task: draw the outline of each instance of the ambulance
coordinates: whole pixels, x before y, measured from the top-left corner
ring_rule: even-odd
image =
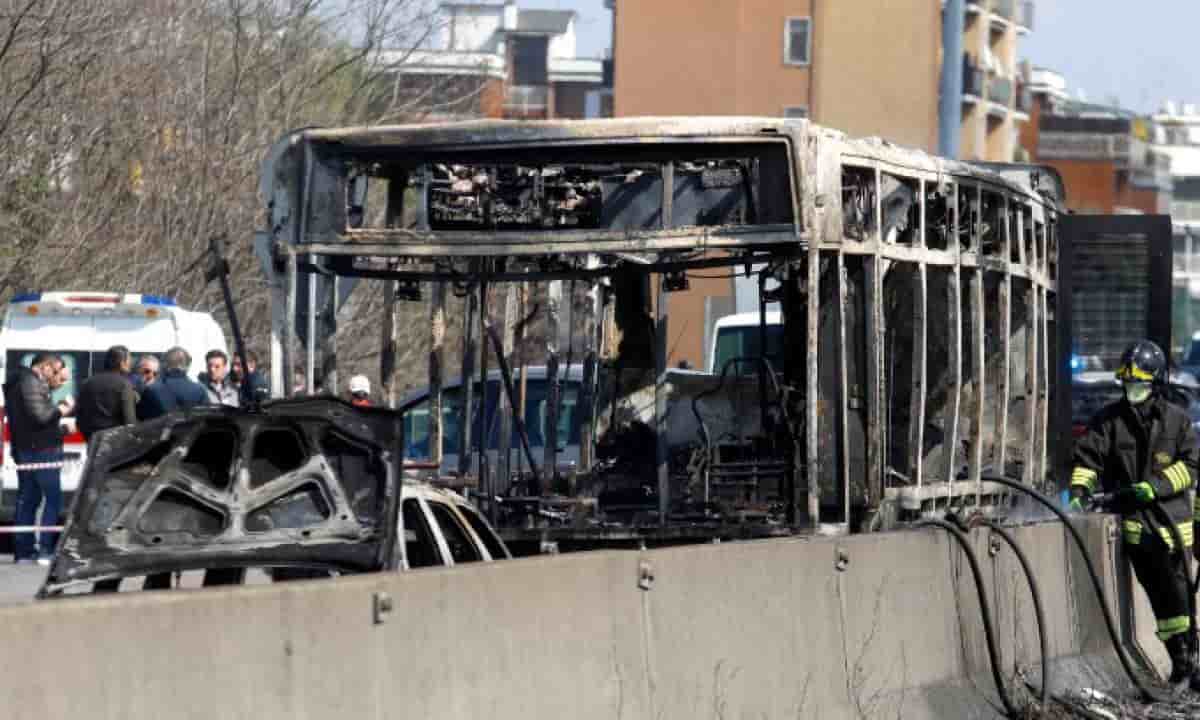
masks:
[[[183,310],[170,298],[144,294],[123,294],[100,292],[45,292],[21,294],[11,299],[0,322],[0,378],[6,378],[19,365],[28,366],[37,352],[50,351],[60,354],[71,373],[71,381],[52,394],[55,404],[68,396],[76,396],[79,388],[92,374],[102,371],[107,348],[122,344],[130,350],[135,360],[143,355],[154,355],[160,358],[173,346],[181,346],[191,354],[190,376],[194,379],[205,369],[204,354],[213,349],[226,351],[225,335],[210,313]],[[78,483],[87,449],[82,437],[76,430],[73,418],[63,420],[65,434],[62,482],[64,493],[72,494]],[[14,513],[17,476],[9,450],[10,432],[4,417],[0,473],[3,492],[0,518],[11,519]],[[0,407],[4,399],[0,390]]]

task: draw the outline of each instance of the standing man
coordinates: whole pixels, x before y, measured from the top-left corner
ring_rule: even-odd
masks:
[[[167,351],[164,357],[165,369],[160,380],[147,386],[142,398],[141,417],[144,420],[160,417],[178,409],[188,409],[208,403],[208,396],[203,386],[187,377],[186,371],[191,361],[189,354],[183,348],[176,346]]]
[[[131,377],[136,378],[133,384],[137,400],[136,409],[137,419],[142,420],[147,419],[145,399],[148,388],[159,380],[160,372],[160,362],[155,355],[142,355],[138,360],[136,372]]]
[[[246,350],[246,369],[243,371],[240,357],[235,355],[232,359],[232,367],[231,372],[235,385],[239,390],[241,406],[248,406],[257,401],[264,401],[270,397],[269,381],[258,371],[258,356],[253,350]]]
[[[18,470],[18,494],[15,521],[18,526],[34,526],[37,522],[37,509],[45,500],[41,521],[44,526],[58,525],[62,502],[61,479],[61,465],[53,467],[35,467],[42,464],[60,464],[63,458],[60,419],[72,415],[73,407],[68,399],[54,406],[50,392],[62,386],[66,378],[63,360],[55,354],[42,352],[34,355],[30,367],[19,366],[9,377],[4,387],[6,402],[5,410],[11,433],[12,454],[18,466],[36,466]],[[36,548],[33,532],[17,533],[14,539],[14,558],[16,563],[33,562],[48,565],[55,550],[58,533],[41,533],[40,549]]]
[[[77,416],[79,429],[88,443],[97,431],[137,423],[135,392],[128,378],[131,368],[131,355],[126,347],[118,345],[108,349],[105,356],[104,371],[96,374],[85,382],[79,392]]]
[[[1190,588],[1185,549],[1193,545],[1192,509],[1188,495],[1200,469],[1200,441],[1188,415],[1162,395],[1167,378],[1167,359],[1155,343],[1143,339],[1125,350],[1116,377],[1122,382],[1124,398],[1102,409],[1092,420],[1085,435],[1076,441],[1071,482],[1072,508],[1081,508],[1084,499],[1100,489],[1113,494],[1109,509],[1122,515],[1124,548],[1138,580],[1150,600],[1157,622],[1157,635],[1165,645],[1172,662],[1171,684],[1189,684],[1193,691],[1200,691],[1200,672],[1195,663],[1197,644],[1196,629],[1192,627]]]
[[[210,404],[238,407],[240,392],[229,376],[228,356],[221,350],[211,350],[206,355],[207,374],[202,380]]]

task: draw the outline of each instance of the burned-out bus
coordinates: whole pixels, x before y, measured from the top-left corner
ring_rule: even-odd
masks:
[[[1052,478],[1061,363],[1056,313],[1062,182],[1053,170],[1032,166],[975,164],[944,159],[875,139],[856,139],[805,121],[751,118],[637,119],[529,123],[487,122],[300,130],[279,141],[268,157],[261,183],[270,226],[258,237],[274,293],[273,367],[276,396],[292,392],[281,373],[304,359],[326,388],[338,386],[337,277],[386,280],[382,377],[396,397],[402,372],[428,379],[431,405],[425,410],[433,451],[424,471],[473,487],[494,517],[517,498],[532,498],[634,524],[726,522],[733,518],[794,529],[870,530],[949,506],[1005,507],[1009,496],[984,478],[995,472],[1038,486]],[[752,351],[705,372],[668,368],[672,299],[699,273],[752,273],[758,277],[764,334],[768,303],[778,303],[783,345],[773,359]],[[531,452],[529,422],[556,429],[560,408],[552,381],[542,415],[528,413],[520,390],[523,364],[544,365],[551,380],[566,361],[583,365],[583,382],[573,411],[580,419],[578,462],[565,468],[552,441]],[[397,322],[394,307],[405,300],[423,302],[420,328]],[[444,465],[439,440],[452,431],[460,449],[455,468]],[[399,349],[419,343],[422,368],[396,367]],[[462,389],[449,412],[439,397],[451,371]],[[530,314],[542,329],[521,339]]]

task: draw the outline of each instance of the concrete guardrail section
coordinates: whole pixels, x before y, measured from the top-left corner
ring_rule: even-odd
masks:
[[[0,610],[0,695],[9,720],[243,718],[278,720],[429,718],[452,720],[747,718],[987,718],[996,702],[973,582],[963,554],[942,532],[930,529],[838,538],[790,539],[622,552],[610,551],[527,559],[489,565],[257,587],[66,599]],[[1035,564],[1046,607],[1057,684],[1111,688],[1124,684],[1082,563],[1058,523],[1024,526],[1015,533]],[[1040,676],[1034,614],[1021,568],[1006,545],[991,556],[989,532],[983,528],[972,533],[997,619],[1006,676],[1023,667],[1034,684]],[[1121,568],[1112,517],[1084,520],[1086,536],[1110,597],[1118,598],[1123,628],[1162,670],[1165,665],[1148,606]]]

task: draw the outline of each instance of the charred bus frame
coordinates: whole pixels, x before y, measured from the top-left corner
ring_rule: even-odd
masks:
[[[659,389],[666,366],[667,294],[680,272],[699,267],[762,268],[777,284],[768,298],[781,304],[785,342],[776,420],[792,444],[786,468],[786,518],[795,530],[823,524],[870,529],[951,505],[1004,506],[1008,493],[980,479],[990,471],[1007,472],[1039,485],[1054,471],[1047,459],[1058,363],[1054,332],[1061,182],[1053,170],[1029,166],[985,165],[946,160],[872,139],[854,139],[807,122],[751,118],[682,118],[534,123],[477,122],[460,124],[300,130],[277,142],[265,164],[262,187],[270,225],[259,241],[273,293],[272,386],[276,396],[292,394],[282,369],[294,367],[296,305],[308,303],[308,368],[320,368],[327,387],[336,385],[337,349],[335,295],[296,297],[300,273],[387,279],[389,296],[415,296],[422,284],[432,287],[429,379],[435,409],[440,406],[446,287],[454,284],[480,298],[487,284],[574,280],[585,283],[593,300],[585,318],[585,389],[593,402],[599,352],[615,344],[604,328],[615,328],[625,339],[654,338],[649,362],[642,343],[642,367],[654,370]],[[662,391],[655,410],[660,519],[666,522],[670,504]],[[488,310],[476,307],[466,339],[484,343],[482,378],[487,375]],[[595,459],[594,412],[586,422],[581,457],[587,473]],[[621,281],[658,276],[656,312],[648,329],[648,285]],[[482,452],[476,470],[486,492],[497,489]],[[386,385],[393,376],[395,357],[385,344],[382,373]],[[543,466],[554,471],[555,442],[548,442]],[[441,436],[441,412],[430,412],[433,437]],[[547,365],[555,365],[559,350],[548,342]],[[459,472],[471,471],[464,451]],[[616,301],[605,305],[601,285]]]

